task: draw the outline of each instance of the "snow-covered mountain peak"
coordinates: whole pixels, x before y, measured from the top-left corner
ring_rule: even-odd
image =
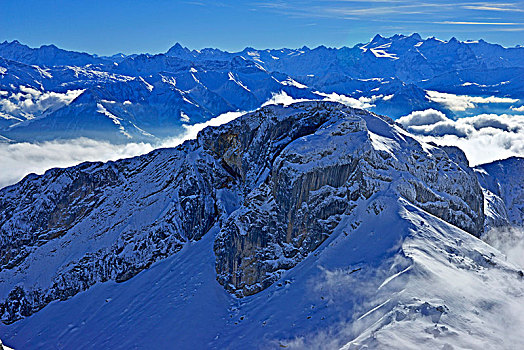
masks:
[[[104,59],[96,57],[87,53],[63,50],[52,44],[42,46],[38,48],[30,48],[29,46],[22,44],[19,41],[15,40],[11,42],[4,41],[4,42],[0,44],[0,57],[30,65],[50,66],[67,65],[73,65],[84,66],[88,64],[98,64],[109,63]]]
[[[4,40],[0,45],[5,46],[16,46],[21,45],[22,47],[22,45],[18,40],[14,40],[10,41]]]
[[[138,158],[105,164],[85,164],[69,169],[54,169],[39,177],[29,176],[19,184],[4,189],[0,200],[4,280],[4,302],[1,307],[6,323],[35,312],[64,293],[71,296],[97,282],[111,280],[126,280],[159,259],[176,253],[187,241],[198,240],[217,222],[222,226],[215,243],[218,279],[227,289],[240,295],[254,294],[266,288],[279,278],[282,272],[296,265],[322,244],[344,217],[363,205],[383,206],[374,199],[384,195],[399,196],[450,223],[475,235],[480,235],[483,225],[483,206],[481,190],[473,173],[450,158],[445,150],[419,142],[389,119],[332,102],[303,102],[287,106],[269,105],[223,126],[205,129],[196,141],[188,142],[173,150],[160,150]],[[88,244],[75,244],[49,261],[49,249],[74,236]],[[25,283],[21,290],[16,286],[25,279],[38,275],[38,265],[33,259],[54,267],[35,281]],[[82,272],[84,283],[77,280],[76,269],[96,263]],[[63,265],[60,257],[67,252],[73,262]],[[130,183],[140,184],[146,178],[157,179],[148,184],[129,187]],[[23,305],[12,303],[24,293]],[[145,246],[137,251],[128,249],[133,244]],[[126,188],[125,202],[118,194]],[[37,194],[38,200],[28,200]],[[160,232],[170,232],[169,238]],[[264,257],[254,258],[263,252]]]
[[[41,176],[31,175],[17,184],[0,190],[0,313],[6,326],[0,327],[5,343],[41,348],[59,340],[66,347],[91,346],[133,346],[199,348],[243,348],[247,346],[304,348],[327,343],[324,334],[329,334],[329,344],[340,348],[385,347],[400,348],[403,344],[391,340],[392,334],[401,334],[412,343],[439,349],[450,343],[471,348],[481,340],[489,344],[508,345],[516,339],[500,339],[500,326],[482,320],[496,321],[500,310],[518,306],[523,297],[522,273],[493,248],[476,238],[484,229],[484,196],[476,175],[459,149],[422,143],[389,118],[334,102],[307,101],[288,105],[268,105],[223,125],[204,129],[197,137],[173,149],[160,149],[139,157],[106,163],[85,163],[73,168],[53,169]],[[477,293],[487,284],[491,293]],[[104,338],[91,336],[104,331]]]
[[[422,40],[422,38],[419,33],[415,33],[417,32],[413,33],[409,36],[409,37],[416,40],[420,40],[418,41]]]
[[[170,48],[166,53],[167,56],[172,56],[184,58],[190,58],[195,56],[193,54],[192,56],[192,51],[187,48],[182,46],[181,44],[177,42],[177,43]]]

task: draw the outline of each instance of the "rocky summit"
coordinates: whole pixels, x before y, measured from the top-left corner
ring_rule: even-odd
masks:
[[[484,283],[497,287],[497,301],[513,295],[520,301],[524,292],[521,270],[504,260],[502,254],[479,240],[487,226],[496,226],[495,214],[523,225],[505,192],[492,189],[497,180],[496,166],[472,169],[458,147],[441,147],[418,140],[391,119],[334,102],[309,101],[292,104],[266,106],[222,126],[205,128],[196,138],[171,149],[158,149],[144,156],[105,163],[85,163],[68,169],[51,169],[41,176],[29,175],[19,183],[0,190],[0,312],[5,343],[40,349],[59,340],[65,348],[84,346],[116,347],[137,345],[159,347],[176,344],[182,347],[315,347],[307,341],[321,341],[323,331],[336,346],[350,349],[385,346],[380,334],[404,334],[415,343],[441,347],[457,336],[465,347],[476,343],[475,333],[484,329],[480,320],[497,317],[496,304],[488,295],[483,299],[459,284],[469,278],[473,290]],[[93,336],[102,328],[116,330],[103,339]],[[457,290],[445,286],[450,277],[457,281]],[[496,344],[499,339],[489,334],[480,339]],[[515,158],[511,166],[522,167],[522,159]]]

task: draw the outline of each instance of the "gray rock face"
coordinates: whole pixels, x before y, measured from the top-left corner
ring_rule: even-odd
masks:
[[[228,175],[221,167],[215,169],[221,173],[214,174],[214,161],[204,153],[195,153],[196,143],[189,142],[179,149],[154,152],[146,156],[107,164],[88,163],[69,169],[52,169],[43,176],[29,176],[17,185],[3,189],[0,198],[0,241],[2,264],[0,274],[8,293],[0,306],[3,321],[8,323],[35,312],[53,300],[68,298],[98,282],[113,280],[120,282],[127,280],[156,261],[176,253],[185,242],[201,238],[216,221],[219,210],[216,206],[215,192],[225,185]],[[18,275],[25,275],[27,280],[39,282],[28,284]],[[217,179],[211,188],[210,175]],[[41,262],[46,262],[44,266],[37,266]]]
[[[283,123],[281,117],[269,116],[261,122],[247,117],[220,130],[220,137],[230,140],[229,147],[215,147],[219,154],[240,176],[247,185],[256,184],[244,198],[243,206],[230,216],[216,239],[215,246],[218,280],[229,290],[240,296],[253,294],[267,287],[279,277],[279,272],[293,267],[321,244],[333,231],[343,216],[351,213],[363,200],[367,200],[379,191],[388,191],[401,196],[431,213],[477,236],[483,231],[483,203],[481,189],[468,165],[453,162],[447,152],[435,147],[420,144],[386,118],[332,104],[298,104],[291,107],[307,111],[297,113],[290,124],[288,117]],[[277,130],[276,137],[268,137],[267,130]],[[280,135],[286,135],[285,148]],[[249,135],[239,140],[236,135]],[[301,128],[309,132],[302,136]],[[373,210],[381,210],[378,203]]]
[[[482,191],[472,170],[450,151],[419,142],[390,119],[331,102],[305,102],[287,106],[267,106],[223,126],[205,129],[197,138],[174,149],[157,150],[145,156],[108,163],[86,163],[70,169],[52,169],[42,176],[30,175],[19,183],[0,190],[0,312],[3,322],[8,323],[32,314],[54,300],[65,300],[99,282],[127,280],[155,262],[178,252],[186,243],[200,239],[214,227],[217,280],[229,291],[239,296],[254,294],[273,283],[282,271],[292,268],[322,244],[344,217],[356,210],[382,211],[385,204],[373,197],[378,193],[399,197],[477,236],[482,232],[484,219]]]

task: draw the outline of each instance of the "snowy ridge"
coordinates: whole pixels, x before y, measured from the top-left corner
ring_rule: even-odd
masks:
[[[390,120],[361,111],[344,108],[337,104],[305,102],[291,105],[293,109],[304,108],[306,112],[288,116],[285,125],[290,122],[293,127],[280,137],[281,126],[270,118],[259,126],[255,135],[248,125],[261,123],[250,114],[219,129],[219,135],[210,134],[214,129],[204,131],[201,138],[213,140],[209,148],[220,154],[233,173],[247,183],[255,185],[246,196],[246,204],[231,214],[215,243],[218,279],[228,289],[240,296],[254,294],[277,280],[281,271],[293,267],[321,244],[344,217],[349,214],[363,200],[372,198],[382,191],[394,192],[430,212],[478,236],[483,230],[483,207],[481,190],[471,170],[461,167],[452,161],[446,151],[427,145],[423,146]],[[275,130],[269,135],[279,136],[276,140],[267,139],[267,130]],[[373,204],[379,212],[384,205],[379,202]],[[248,138],[234,135],[253,135]]]

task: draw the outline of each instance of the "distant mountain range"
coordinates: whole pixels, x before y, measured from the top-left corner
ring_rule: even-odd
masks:
[[[466,114],[471,111],[455,109],[427,91],[437,91],[442,93],[500,98],[498,105],[483,104],[476,106],[475,112],[498,112],[521,106],[524,93],[524,47],[507,48],[481,40],[461,42],[455,39],[444,41],[433,38],[422,39],[417,33],[409,36],[397,35],[387,38],[377,35],[370,42],[352,47],[330,48],[323,46],[315,48],[257,50],[250,47],[234,53],[216,49],[190,50],[177,43],[164,54],[146,54],[102,56],[63,50],[53,45],[31,48],[16,41],[0,43],[0,141],[37,141],[86,137],[119,143],[133,141],[153,141],[180,133],[184,125],[199,123],[225,112],[254,110],[276,94],[283,93],[295,99],[335,99],[356,107],[364,107],[374,112],[396,118],[417,110],[432,108],[441,110],[451,117]]]

